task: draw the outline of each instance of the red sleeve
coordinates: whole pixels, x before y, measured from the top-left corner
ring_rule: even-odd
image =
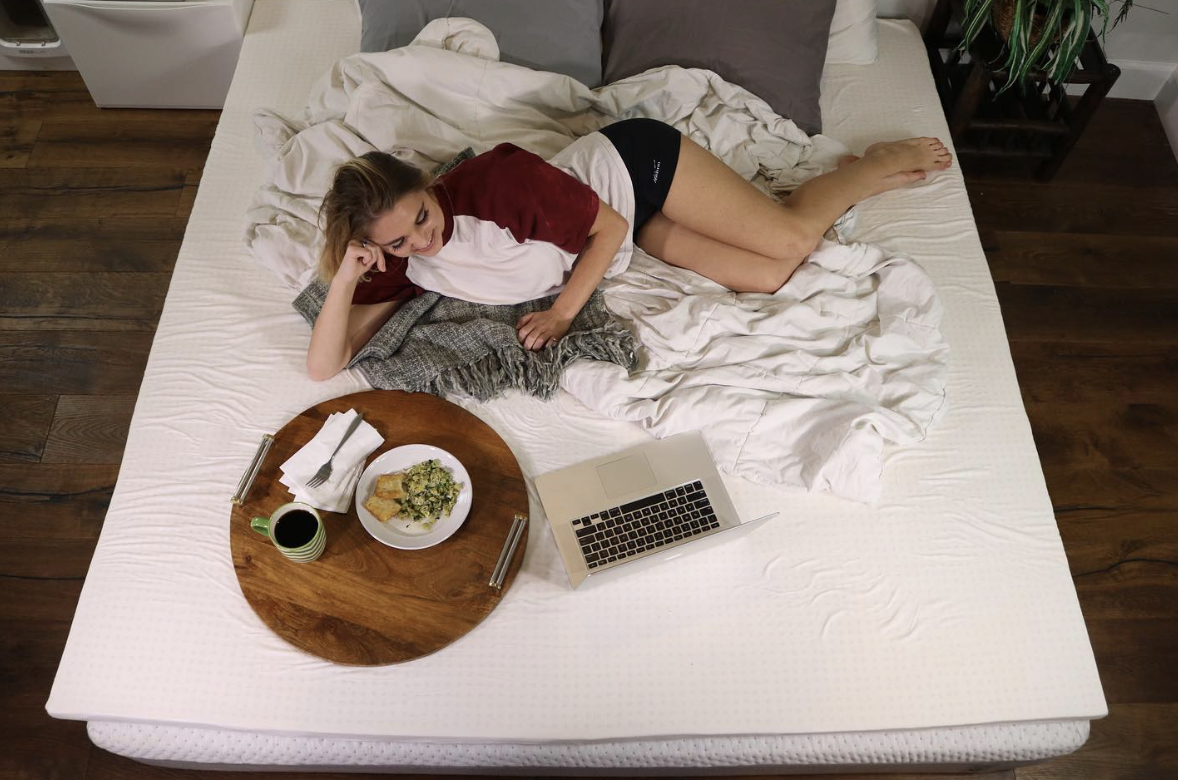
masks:
[[[386,271],[382,273],[374,270],[368,273],[369,281],[359,281],[355,289],[352,300],[352,304],[373,304],[402,299],[407,300],[414,298],[425,291],[411,282],[406,275],[407,264],[405,259],[387,256]]]
[[[547,162],[537,155],[510,144],[501,144],[490,151],[463,163],[444,178],[446,190],[454,196],[454,214],[472,216],[493,222],[510,232],[517,242],[542,241],[551,243],[570,253],[579,253],[585,245],[599,208],[599,197],[592,188]]]

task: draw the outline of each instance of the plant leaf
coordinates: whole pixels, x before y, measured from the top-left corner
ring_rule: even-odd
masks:
[[[961,49],[966,50],[984,27],[988,24],[993,0],[966,0]]]
[[[1028,59],[1030,63],[1039,63],[1045,52],[1052,46],[1061,22],[1064,12],[1063,3],[1056,2],[1052,4],[1050,11],[1043,24],[1041,37],[1029,54]]]

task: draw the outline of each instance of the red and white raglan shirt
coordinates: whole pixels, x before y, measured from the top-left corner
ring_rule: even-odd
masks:
[[[440,178],[434,193],[445,215],[444,244],[434,257],[409,257],[406,277],[416,286],[452,297],[486,304],[515,304],[557,293],[563,288],[596,220],[599,200],[604,200],[631,223],[634,215],[634,196],[629,174],[619,154],[606,137],[596,132],[580,138],[549,161],[513,145],[503,144],[464,162]],[[604,276],[612,277],[626,269],[633,254],[633,234],[629,231]]]

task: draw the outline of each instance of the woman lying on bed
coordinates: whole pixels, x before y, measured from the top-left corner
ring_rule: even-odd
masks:
[[[424,172],[385,153],[373,152],[341,165],[321,208],[327,238],[319,273],[331,285],[312,334],[307,360],[310,377],[321,381],[337,374],[404,301],[423,288],[468,301],[513,305],[560,292],[551,309],[523,316],[517,324],[520,341],[527,349],[538,350],[557,342],[603,278],[623,272],[631,257],[630,241],[658,259],[697,272],[737,292],[774,292],[784,284],[841,214],[864,198],[925,178],[928,172],[948,168],[951,154],[936,138],[918,138],[870,146],[862,157],[845,157],[837,170],[805,182],[781,204],[764,194],[707,151],[668,125],[651,119],[629,119],[582,138],[556,157],[561,168],[510,144],[502,144],[433,180]],[[636,207],[632,226],[605,200],[620,187],[632,188]]]

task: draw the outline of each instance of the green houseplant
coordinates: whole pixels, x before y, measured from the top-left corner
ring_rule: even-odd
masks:
[[[1100,33],[1102,40],[1108,26],[1110,12],[1107,0],[965,0],[962,22],[962,50],[966,50],[983,29],[990,26],[1005,44],[1000,59],[1009,76],[1002,92],[1016,84],[1025,84],[1032,71],[1041,71],[1049,82],[1059,84],[1070,74],[1083,47],[1095,16],[1102,17]],[[1133,5],[1133,0],[1125,0],[1112,26],[1121,22]]]

